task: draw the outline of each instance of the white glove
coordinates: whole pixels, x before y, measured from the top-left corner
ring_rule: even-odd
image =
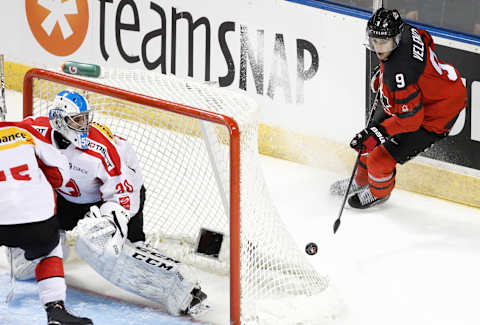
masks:
[[[127,224],[130,218],[129,212],[120,205],[113,202],[106,202],[99,208],[96,206],[91,206],[89,212],[87,212],[86,217],[97,218],[102,221],[108,221],[106,222],[101,222],[105,225],[98,227],[102,230],[97,231],[93,237],[100,237],[107,232],[110,238],[107,241],[104,246],[104,254],[117,256],[119,255],[127,236],[128,228]]]

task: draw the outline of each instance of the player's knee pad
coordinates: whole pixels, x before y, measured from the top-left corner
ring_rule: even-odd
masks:
[[[24,280],[30,280],[35,279],[35,268],[38,262],[37,260],[30,261],[25,258],[25,251],[20,248],[10,248],[6,250],[7,260],[13,272],[15,279],[23,281]]]
[[[361,155],[360,158],[359,163],[356,170],[355,176],[355,180],[358,185],[362,186],[367,184],[368,183],[368,179],[367,164],[368,155]]]
[[[393,158],[383,146],[379,146],[370,153],[368,160],[368,177],[371,193],[377,197],[384,197],[390,194],[394,187],[395,183],[395,170],[396,162]]]
[[[378,176],[383,175],[391,174],[395,168],[397,162],[395,160],[385,148],[384,146],[377,146],[373,151],[369,153],[367,160],[368,172],[369,174],[373,174]]]
[[[27,260],[25,256],[25,251],[21,248],[11,248],[7,249],[7,260],[9,264],[12,263],[12,268],[14,277],[18,280],[30,280],[35,279],[35,269],[38,263],[43,257],[48,256],[56,256],[61,258],[66,255],[64,253],[66,250],[68,253],[68,248],[65,248],[66,244],[66,237],[64,232],[61,232],[60,237],[60,241],[61,245],[57,245],[53,250],[46,254],[42,257],[32,260]]]

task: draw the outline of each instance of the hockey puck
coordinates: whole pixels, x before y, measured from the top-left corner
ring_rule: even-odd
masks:
[[[308,255],[315,255],[318,251],[318,249],[317,244],[316,244],[312,242],[306,245],[305,250]]]

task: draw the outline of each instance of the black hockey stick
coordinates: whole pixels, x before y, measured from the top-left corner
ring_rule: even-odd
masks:
[[[359,150],[354,166],[349,182],[346,192],[344,195],[343,201],[339,211],[338,216],[334,223],[333,228],[333,230],[334,234],[335,234],[339,227],[341,222],[341,218],[348,195],[354,178],[363,148]],[[368,119],[366,125],[368,126],[372,119],[378,103],[380,90],[378,90],[375,96],[375,98],[370,111]]]

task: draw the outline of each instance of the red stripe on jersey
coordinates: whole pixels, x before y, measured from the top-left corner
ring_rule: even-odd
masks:
[[[42,135],[49,144],[52,144],[52,128],[49,121],[48,117],[43,116],[35,118],[30,117],[26,118],[21,123],[25,123],[33,127],[36,131]]]
[[[51,166],[49,166],[45,165],[37,156],[37,160],[39,168],[40,168],[47,179],[47,180],[51,185],[54,189],[61,187],[62,183],[63,183],[63,179],[62,175],[57,167]]]
[[[410,132],[416,131],[421,126],[424,119],[423,111],[422,96],[418,85],[414,84],[410,84],[404,89],[391,92],[384,83],[382,90],[383,94],[389,98],[384,100],[384,107],[386,102],[388,105],[387,109],[392,117],[385,120],[381,124],[389,135],[393,136],[399,133]]]
[[[92,124],[90,128],[88,138],[106,148],[106,153],[103,153],[95,148],[92,143],[92,147],[87,149],[83,149],[84,152],[96,157],[100,159],[105,169],[110,176],[116,176],[121,175],[121,163],[120,156],[115,146],[112,142],[103,132],[99,130],[95,124]],[[109,159],[110,163],[106,160]]]
[[[63,262],[61,258],[55,256],[51,256],[44,259],[39,262],[35,269],[36,279],[38,282],[49,278],[56,277],[64,277]]]

